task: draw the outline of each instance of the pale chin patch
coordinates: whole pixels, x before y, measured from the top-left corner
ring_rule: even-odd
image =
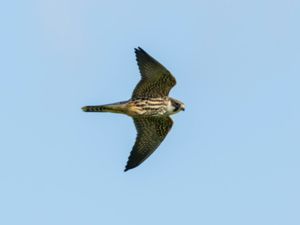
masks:
[[[168,115],[173,114],[177,112],[174,112],[175,108],[172,104],[170,100],[167,105],[167,113],[170,114]]]

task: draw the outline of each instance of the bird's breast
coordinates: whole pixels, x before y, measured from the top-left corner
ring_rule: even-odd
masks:
[[[151,98],[147,99],[137,99],[133,100],[128,103],[128,115],[133,116],[161,116],[167,114],[168,110],[168,102],[166,99],[162,98]]]

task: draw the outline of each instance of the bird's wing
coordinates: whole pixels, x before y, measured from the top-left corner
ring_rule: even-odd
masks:
[[[137,136],[136,141],[130,154],[125,170],[126,171],[133,168],[138,166],[145,160],[154,152],[164,139],[170,130],[173,124],[172,118],[168,117],[142,117],[138,118],[133,118],[135,126],[137,130]]]
[[[175,87],[176,81],[172,74],[162,65],[141,48],[135,49],[136,58],[139,68],[141,75],[141,79],[133,91],[132,98],[151,97],[155,98],[156,97],[161,97],[168,96],[169,92],[174,85]]]

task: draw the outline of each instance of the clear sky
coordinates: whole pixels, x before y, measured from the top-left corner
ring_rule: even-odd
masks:
[[[40,0],[16,1],[1,1],[0,8],[0,98],[1,102],[0,121],[0,224],[7,225],[113,225],[117,224],[144,225],[162,224],[249,225],[300,225],[300,219],[300,49],[300,0],[257,0],[153,1]],[[84,105],[109,103],[128,99],[140,78],[134,55],[134,47],[142,47],[169,69],[177,79],[177,85],[171,92],[172,97],[182,100],[186,106],[186,111],[173,116],[175,122],[172,130],[157,151],[141,166],[124,174],[123,170],[135,139],[136,131],[130,117],[113,114],[86,114],[79,109]]]

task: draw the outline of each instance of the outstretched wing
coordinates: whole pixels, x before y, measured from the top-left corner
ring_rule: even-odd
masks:
[[[169,92],[174,85],[175,87],[176,81],[172,75],[167,69],[147,53],[143,49],[139,47],[138,49],[135,49],[136,58],[139,68],[141,75],[141,79],[133,91],[132,98],[153,97],[153,98],[157,97],[161,97],[168,96]]]
[[[170,130],[173,124],[172,118],[168,117],[141,117],[137,118],[134,118],[134,123],[137,130],[137,136],[136,141],[130,154],[126,167],[124,171],[134,168],[141,164],[145,160],[154,152],[164,139]]]

